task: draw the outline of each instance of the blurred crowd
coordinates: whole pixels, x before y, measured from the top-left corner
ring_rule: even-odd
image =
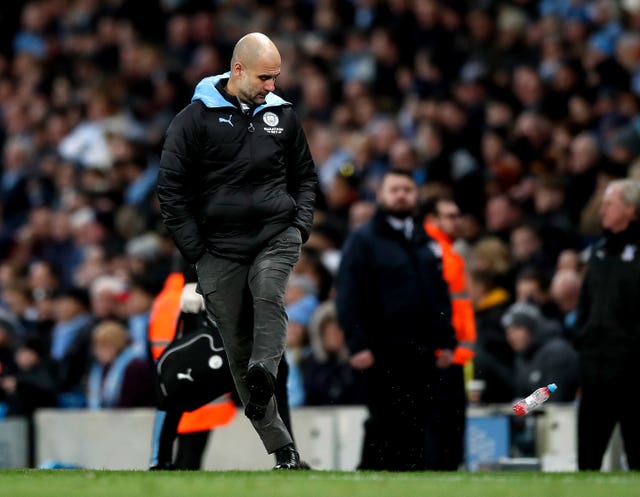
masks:
[[[287,358],[290,364],[289,391],[292,406],[362,403],[358,375],[348,366],[348,353],[333,302],[333,281],[346,235],[374,214],[376,189],[383,173],[391,167],[411,170],[424,198],[451,194],[460,208],[458,249],[467,260],[478,335],[476,362],[483,374],[477,402],[506,402],[530,392],[526,367],[553,349],[562,358],[549,377],[567,376],[557,400],[570,401],[576,396],[575,313],[584,263],[581,253],[601,235],[598,210],[605,185],[614,178],[640,177],[640,0],[296,0],[28,0],[13,0],[0,6],[0,402],[10,414],[29,414],[39,407],[119,407],[153,405],[152,367],[145,355],[149,310],[171,268],[175,250],[160,221],[154,187],[166,125],[188,101],[199,79],[226,71],[233,45],[245,32],[262,31],[274,40],[283,56],[283,68],[276,91],[295,105],[304,125],[320,178],[314,229],[291,278],[286,296],[289,326]]]

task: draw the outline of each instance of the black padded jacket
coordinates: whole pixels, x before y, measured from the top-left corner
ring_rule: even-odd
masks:
[[[264,104],[246,113],[223,97],[216,85],[227,74],[203,79],[197,86],[192,102],[177,115],[168,128],[161,158],[157,188],[163,222],[187,262],[196,263],[206,250],[221,257],[239,261],[250,261],[270,238],[290,226],[298,227],[304,242],[308,237],[312,222],[317,174],[301,124],[290,104],[273,93],[268,94]]]

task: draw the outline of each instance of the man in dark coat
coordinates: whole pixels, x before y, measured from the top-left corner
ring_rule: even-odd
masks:
[[[52,369],[56,383],[59,407],[74,408],[86,406],[86,396],[84,387],[90,364],[91,333],[94,323],[94,317],[89,313],[90,303],[88,292],[82,288],[72,287],[62,291],[56,296],[54,311],[56,320],[51,333],[50,356]]]
[[[285,346],[287,316],[284,307],[284,294],[287,280],[311,229],[317,177],[304,132],[291,104],[274,94],[276,78],[280,75],[281,59],[277,47],[262,33],[251,33],[240,39],[233,50],[230,73],[206,78],[198,84],[191,104],[179,113],[168,128],[158,176],[158,195],[163,221],[185,259],[196,266],[199,287],[205,299],[206,312],[219,327],[236,387],[245,409],[268,452],[276,455],[276,469],[296,469],[301,466],[291,435],[279,415],[273,395],[276,375]]]
[[[425,234],[421,223],[412,218],[417,204],[417,186],[411,175],[403,171],[391,170],[384,175],[378,195],[378,210],[373,219],[354,231],[345,243],[337,281],[337,306],[339,321],[345,333],[351,356],[350,363],[356,369],[364,371],[370,417],[365,424],[365,436],[360,469],[408,471],[424,469],[427,422],[430,407],[431,385],[436,367],[449,367],[456,342],[451,322],[451,309],[447,286],[443,279],[438,245]],[[436,360],[434,354],[435,349],[444,349]]]
[[[637,213],[640,206],[640,184],[637,180],[624,179],[611,181],[605,191],[600,210],[600,214],[604,237],[591,250],[579,300],[576,344],[580,357],[582,391],[578,419],[578,465],[580,470],[599,470],[609,440],[615,426],[619,421],[629,469],[640,470],[640,425],[637,420],[637,415],[630,406],[630,400],[637,389],[637,365],[640,346],[640,224]]]
[[[519,302],[512,305],[503,316],[502,323],[505,328],[507,341],[515,353],[514,372],[513,376],[515,397],[524,398],[538,388],[556,382],[558,389],[548,401],[552,402],[572,402],[575,398],[578,386],[578,356],[571,343],[562,336],[562,329],[559,323],[545,319],[541,311],[536,305],[526,302]]]

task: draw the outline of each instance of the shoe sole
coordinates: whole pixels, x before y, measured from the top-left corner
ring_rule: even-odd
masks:
[[[261,367],[252,367],[247,374],[246,381],[250,396],[249,400],[245,409],[245,415],[250,419],[256,421],[263,419],[266,413],[266,409],[274,392],[274,387],[269,372]]]
[[[311,470],[311,468],[309,464],[301,460],[298,464],[294,465],[290,464],[287,464],[277,465],[273,467],[273,470],[301,470],[299,471]]]

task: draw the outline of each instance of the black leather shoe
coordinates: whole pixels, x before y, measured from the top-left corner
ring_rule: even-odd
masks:
[[[245,415],[250,419],[256,421],[263,419],[265,415],[267,406],[274,393],[274,384],[275,380],[271,373],[263,366],[258,364],[249,368],[246,377],[246,382],[250,395],[249,400],[245,408]]]
[[[164,463],[160,463],[149,467],[149,471],[173,471],[177,470],[176,466],[171,463],[168,462]]]
[[[289,444],[275,451],[276,464],[273,469],[275,470],[288,469],[302,469],[301,467],[299,455],[293,444]]]

